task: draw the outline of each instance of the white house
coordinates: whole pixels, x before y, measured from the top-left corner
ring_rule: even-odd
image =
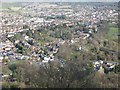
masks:
[[[2,62],[3,58],[4,57],[0,56],[0,64]]]

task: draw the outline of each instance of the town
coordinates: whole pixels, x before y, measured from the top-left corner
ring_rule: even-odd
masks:
[[[117,41],[119,36],[117,24],[118,24],[118,12],[117,3],[60,3],[44,3],[23,2],[19,3],[11,3],[8,5],[4,2],[0,13],[1,19],[0,26],[1,24],[0,35],[0,61],[2,68],[1,75],[3,79],[3,83],[5,81],[13,80],[10,82],[15,82],[18,80],[15,76],[15,72],[11,70],[7,70],[10,66],[15,65],[19,63],[28,63],[28,65],[32,65],[42,67],[50,64],[48,63],[56,63],[60,64],[60,67],[67,67],[66,63],[72,61],[77,63],[81,62],[80,67],[82,71],[89,72],[99,73],[101,75],[108,75],[113,72],[115,76],[119,74],[120,67],[119,66],[119,59],[120,59],[118,50],[119,42]],[[107,87],[118,87],[118,85],[115,81]],[[9,78],[12,76],[13,78]],[[114,83],[115,82],[115,86]]]

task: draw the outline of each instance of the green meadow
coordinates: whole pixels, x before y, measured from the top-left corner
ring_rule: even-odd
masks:
[[[110,27],[108,33],[107,34],[107,38],[110,39],[117,39],[118,35],[117,37],[118,33],[118,28],[116,27]]]

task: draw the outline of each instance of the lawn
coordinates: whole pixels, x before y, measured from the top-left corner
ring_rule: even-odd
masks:
[[[107,34],[107,38],[110,39],[116,39],[117,37],[118,32],[118,28],[116,27],[110,27],[110,28]]]
[[[11,7],[12,10],[16,11],[20,9],[22,7]]]

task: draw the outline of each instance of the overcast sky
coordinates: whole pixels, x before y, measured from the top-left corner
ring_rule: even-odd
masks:
[[[120,1],[120,0],[0,0],[0,1],[7,2],[116,2]]]

